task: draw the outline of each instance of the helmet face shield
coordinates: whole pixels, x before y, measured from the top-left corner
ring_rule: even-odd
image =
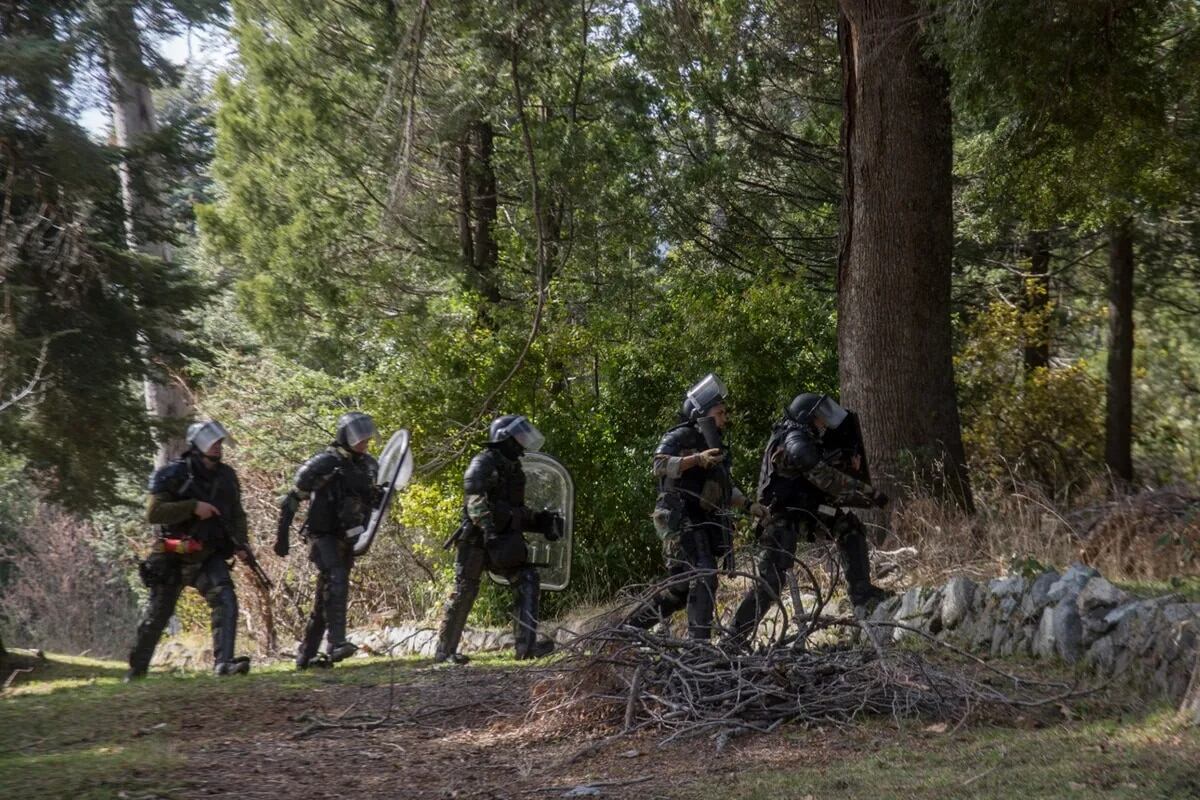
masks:
[[[819,401],[810,413],[811,416],[822,418],[829,429],[837,429],[845,421],[848,411],[827,395],[823,395]]]
[[[704,414],[719,403],[723,403],[728,395],[728,390],[720,378],[713,373],[709,373],[686,392],[688,397],[695,409],[693,414],[698,416]]]
[[[378,436],[378,431],[372,419],[369,415],[359,412],[353,412],[342,417],[338,426],[338,439],[345,445],[352,448],[367,439]]]
[[[229,438],[227,430],[218,422],[210,420],[206,422],[192,424],[189,428],[187,434],[187,442],[201,453],[206,453],[214,444]]]
[[[495,431],[493,437],[495,441],[502,441],[509,438],[515,439],[522,448],[530,452],[539,452],[545,441],[545,436],[523,416],[517,415],[510,420],[507,424]]]

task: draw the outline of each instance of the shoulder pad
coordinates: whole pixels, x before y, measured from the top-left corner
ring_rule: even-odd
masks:
[[[295,486],[303,491],[312,491],[321,479],[333,473],[341,464],[342,459],[333,450],[326,450],[312,457],[301,466],[296,473]]]
[[[806,471],[816,466],[821,461],[821,451],[816,441],[804,429],[796,429],[789,432],[784,441],[786,462],[788,466],[802,471]]]
[[[705,450],[703,438],[691,423],[674,426],[665,433],[654,451],[654,455],[680,456],[685,450]]]
[[[466,494],[482,494],[486,492],[488,487],[493,481],[498,471],[497,459],[503,457],[493,449],[487,449],[477,454],[472,460],[464,474],[464,490]]]
[[[178,460],[156,470],[151,475],[148,486],[148,493],[153,494],[167,493],[177,491],[188,478],[188,468],[186,462],[182,460]]]

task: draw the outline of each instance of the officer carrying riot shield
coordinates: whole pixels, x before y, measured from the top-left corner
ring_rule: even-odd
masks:
[[[349,412],[339,418],[334,439],[325,449],[308,460],[298,469],[292,489],[282,498],[274,552],[284,558],[290,551],[290,527],[302,501],[309,500],[308,517],[304,528],[309,546],[309,558],[318,571],[314,603],[296,659],[296,668],[328,667],[354,654],[358,648],[346,639],[346,617],[349,594],[349,579],[356,555],[356,547],[371,525],[378,526],[379,516],[375,513],[389,498],[396,476],[389,476],[392,482],[385,486],[379,484],[379,463],[367,451],[371,441],[378,433],[372,417],[362,412]],[[323,636],[327,639],[326,652],[318,654]]]
[[[548,542],[558,542],[566,531],[565,509],[529,509],[526,504],[526,478],[521,459],[526,452],[537,453],[544,442],[544,436],[522,415],[504,415],[491,422],[486,447],[472,459],[465,473],[462,523],[446,545],[456,547],[454,588],[446,603],[434,661],[464,664],[470,659],[457,651],[468,616],[478,593],[484,569],[502,578],[513,588],[515,651],[517,659],[537,658],[553,652],[554,641],[537,636],[540,613],[541,576],[524,535],[527,530],[538,533]]]

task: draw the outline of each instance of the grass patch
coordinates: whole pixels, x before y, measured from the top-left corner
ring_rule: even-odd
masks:
[[[1113,580],[1114,585],[1139,598],[1151,598],[1169,594],[1181,595],[1187,602],[1200,602],[1200,576],[1174,576],[1168,579],[1158,580],[1143,579],[1137,580]]]
[[[918,727],[899,731],[883,722],[864,725],[846,734],[828,733],[838,741],[835,763],[807,758],[804,739],[797,741],[795,766],[747,771],[721,787],[721,796],[733,800],[797,800],[830,797],[918,800],[938,798],[1020,799],[1051,798],[1095,798],[1127,799],[1200,797],[1200,732],[1179,726],[1172,711],[1163,709],[1134,718],[1112,718],[1061,723],[1039,728],[985,726],[938,734]]]
[[[306,697],[324,685],[371,686],[405,682],[414,659],[356,659],[331,670],[299,672],[287,661],[257,667],[250,675],[218,678],[206,672],[152,672],[148,678],[128,685],[121,682],[127,666],[119,662],[51,655],[44,660],[21,656],[14,665],[34,671],[20,674],[0,699],[0,797],[69,797],[73,800],[146,796],[177,797],[187,793],[177,776],[186,773],[186,750],[195,713],[219,714],[229,720],[229,731],[240,730],[248,737],[254,736],[253,726],[246,726],[285,697]]]

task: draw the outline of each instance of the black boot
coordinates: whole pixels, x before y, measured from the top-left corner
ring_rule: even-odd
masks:
[[[350,642],[342,642],[342,643],[330,646],[327,654],[329,659],[332,663],[336,663],[352,656],[358,651],[358,646]]]
[[[843,534],[837,542],[846,579],[850,602],[856,607],[871,608],[892,594],[871,583],[868,547],[865,537],[861,531],[854,530]]]
[[[537,635],[539,620],[540,592],[540,578],[535,568],[527,567],[515,576],[513,583],[515,593],[514,614],[514,634],[516,659],[536,658],[553,650],[553,643],[549,642],[550,647],[548,651],[543,643],[548,640],[539,640]]]

